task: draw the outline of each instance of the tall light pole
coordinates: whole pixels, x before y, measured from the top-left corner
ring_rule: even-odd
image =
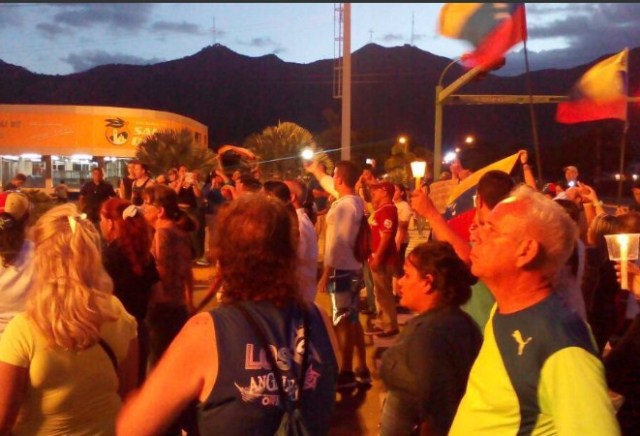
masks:
[[[344,13],[343,54],[343,68],[342,72],[343,78],[342,82],[343,86],[342,93],[342,108],[341,141],[341,160],[351,160],[350,142],[351,136],[351,3],[344,3]]]
[[[455,58],[445,67],[440,76],[435,91],[435,115],[434,138],[434,171],[433,178],[439,177],[441,169],[442,153],[442,136],[443,114],[443,105],[449,96],[470,81],[476,76],[484,70],[475,67],[459,78],[446,88],[443,88],[442,83],[445,74],[452,66],[458,62],[459,58]]]

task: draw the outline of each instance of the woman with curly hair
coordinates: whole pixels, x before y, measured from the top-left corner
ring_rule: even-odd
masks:
[[[418,313],[407,325],[395,345],[386,350],[382,356],[381,377],[388,390],[383,407],[381,421],[381,435],[447,434],[466,386],[469,373],[481,346],[482,335],[474,320],[459,308],[471,297],[471,286],[477,280],[471,274],[468,267],[457,255],[449,242],[435,241],[419,245],[405,258],[404,275],[398,282],[402,305]]]
[[[119,298],[128,312],[135,317],[138,324],[139,356],[138,385],[142,384],[146,376],[147,360],[149,352],[149,337],[145,322],[148,307],[152,298],[156,300],[162,297],[162,286],[155,262],[150,250],[150,238],[149,227],[140,209],[128,201],[117,198],[111,198],[102,204],[100,214],[100,227],[103,237],[107,243],[103,251],[103,263],[114,283],[114,295]]]
[[[313,303],[304,303],[298,290],[295,272],[296,248],[292,235],[291,215],[281,201],[263,194],[246,194],[218,211],[213,242],[214,256],[219,268],[224,289],[220,306],[207,313],[200,313],[189,320],[140,391],[130,397],[119,416],[117,425],[119,433],[141,435],[160,434],[169,422],[191,401],[198,400],[198,423],[201,434],[273,435],[282,418],[285,407],[299,407],[310,434],[327,434],[335,396],[335,386],[338,368],[335,353],[335,341],[327,315]]]
[[[65,204],[51,209],[39,219],[34,228],[36,282],[27,299],[26,312],[17,315],[10,321],[0,343],[0,434],[26,435],[79,434],[104,435],[114,434],[115,418],[123,397],[135,387],[137,363],[136,321],[126,311],[120,301],[112,295],[113,283],[102,264],[99,233],[84,214],[80,215],[75,204]]]

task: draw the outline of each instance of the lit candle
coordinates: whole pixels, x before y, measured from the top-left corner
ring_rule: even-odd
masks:
[[[426,168],[426,161],[414,161],[410,163],[412,173],[415,179],[415,190],[419,190],[421,186],[421,179],[424,177]]]
[[[620,249],[621,275],[621,289],[628,289],[628,268],[627,264],[628,260],[628,254],[629,236],[625,234],[619,234],[617,238]]]

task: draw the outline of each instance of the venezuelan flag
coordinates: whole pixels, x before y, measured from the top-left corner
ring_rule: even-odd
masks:
[[[478,182],[483,175],[489,171],[494,170],[499,170],[510,174],[519,157],[518,153],[515,154],[493,163],[474,172],[459,183],[452,191],[448,199],[446,209],[443,215],[449,225],[459,236],[468,241],[470,236],[469,229],[473,221],[475,214],[475,202],[474,198],[476,194]]]
[[[482,67],[489,68],[499,62],[512,46],[527,39],[525,3],[445,3],[440,12],[438,30],[440,34],[451,38],[467,40],[474,45],[475,50],[462,56],[461,61],[468,67]]]
[[[570,92],[570,101],[558,103],[555,121],[568,124],[605,119],[614,119],[627,120],[627,96],[628,48],[598,63],[591,68],[579,79]]]

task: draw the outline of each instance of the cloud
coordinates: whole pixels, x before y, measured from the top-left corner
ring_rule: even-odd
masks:
[[[280,45],[272,40],[270,37],[256,37],[258,38],[253,38],[249,41],[245,41],[237,40],[236,42],[241,45],[257,48],[261,48],[273,46],[279,47]]]
[[[0,6],[0,26],[4,27],[9,26],[16,26],[21,25],[23,21],[20,12],[20,4],[4,4]]]
[[[72,66],[74,72],[80,72],[88,70],[97,66],[109,64],[144,65],[154,64],[165,61],[164,59],[156,58],[147,59],[140,57],[123,54],[111,54],[101,50],[96,50],[94,51],[86,51],[79,53],[73,53],[61,60]]]
[[[640,39],[640,26],[636,26],[640,18],[640,9],[637,5],[621,4],[580,4],[570,5],[536,4],[527,4],[527,14],[536,14],[536,20],[528,20],[529,45],[535,45],[537,50],[528,49],[531,69],[564,68],[591,63],[602,56],[619,52],[625,47],[634,48]],[[518,61],[506,65],[498,74],[515,74],[522,73],[522,62]],[[545,41],[552,41],[562,41],[566,48],[544,49]],[[510,55],[522,57],[522,48]],[[538,23],[532,26],[532,22]]]
[[[184,21],[179,23],[177,22],[159,21],[152,24],[150,30],[157,33],[161,32],[172,33],[177,33],[195,35],[203,35],[207,33],[203,31],[196,24],[190,23]]]
[[[40,23],[36,25],[36,29],[43,34],[46,38],[55,38],[62,35],[69,35],[73,33],[69,28],[61,26],[57,24],[51,23]]]
[[[150,3],[143,3],[127,4],[123,3],[113,4],[105,4],[90,3],[86,4],[51,4],[52,7],[61,8],[60,12],[55,13],[53,19],[55,23],[60,23],[77,28],[86,28],[98,24],[105,25],[114,29],[123,30],[134,32],[143,27],[149,20],[152,11],[155,5]]]
[[[387,43],[392,43],[401,41],[405,40],[402,34],[398,34],[388,33],[378,39]]]

